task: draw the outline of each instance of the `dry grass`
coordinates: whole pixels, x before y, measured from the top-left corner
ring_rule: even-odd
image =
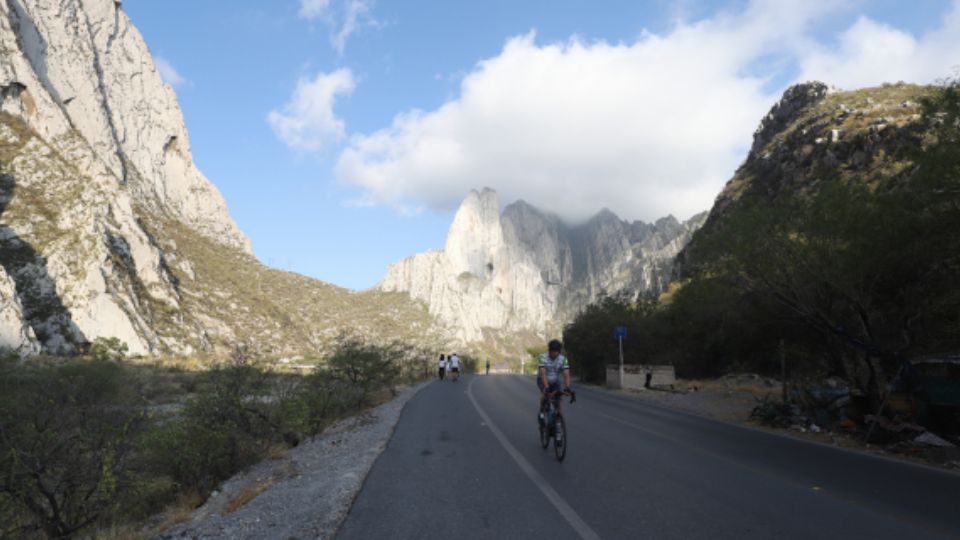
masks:
[[[215,332],[209,332],[209,342],[222,353],[238,342],[249,343],[255,356],[276,360],[285,356],[321,357],[333,350],[337,340],[344,332],[381,341],[400,341],[415,346],[432,346],[443,341],[433,320],[422,304],[412,301],[407,294],[373,291],[354,292],[294,273],[265,267],[251,255],[216,243],[181,224],[155,215],[142,207],[137,212],[160,242],[168,256],[170,267],[180,281],[182,292],[182,315],[198,324],[170,324],[169,331],[198,348],[202,346],[194,335],[184,335],[183,329],[199,326],[220,328]],[[183,270],[188,262],[192,271]]]
[[[679,380],[674,384],[675,389],[686,392],[695,390],[700,391],[709,391],[721,393],[738,394],[748,394],[756,397],[773,396],[779,395],[781,391],[780,386],[770,386],[760,382],[745,382],[741,381],[735,382],[726,381],[721,379],[697,379],[685,380]]]
[[[265,491],[275,483],[274,478],[266,478],[247,486],[237,495],[227,502],[224,508],[224,514],[230,514],[247,504]]]
[[[129,525],[118,525],[112,527],[98,530],[94,532],[93,537],[97,540],[140,540],[148,538],[148,535],[143,531]]]
[[[168,529],[190,520],[194,511],[203,503],[203,499],[198,493],[192,492],[181,494],[177,501],[167,507],[158,515],[156,524],[141,530],[128,538],[151,538]],[[131,529],[122,527],[118,530],[133,530]]]

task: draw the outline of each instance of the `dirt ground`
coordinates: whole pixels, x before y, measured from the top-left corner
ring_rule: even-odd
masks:
[[[814,432],[770,427],[750,419],[753,409],[764,396],[779,398],[782,392],[778,381],[751,374],[738,374],[712,380],[678,380],[671,389],[631,389],[610,391],[692,414],[717,420],[744,425],[778,434],[815,442],[952,470],[960,470],[960,448],[934,448],[908,444],[890,445],[865,444],[863,432],[826,431]]]

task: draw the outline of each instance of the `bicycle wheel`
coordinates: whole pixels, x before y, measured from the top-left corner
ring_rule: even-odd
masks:
[[[544,425],[540,425],[539,427],[540,441],[542,448],[545,449],[549,446],[549,435],[548,428]]]
[[[558,413],[556,417],[555,425],[554,444],[555,454],[558,461],[562,461],[564,460],[568,444],[568,433],[565,426],[565,422],[562,415]]]

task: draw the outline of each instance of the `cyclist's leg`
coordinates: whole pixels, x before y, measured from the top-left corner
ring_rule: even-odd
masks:
[[[544,391],[544,387],[541,378],[538,376],[536,379],[537,386],[540,391],[539,404],[538,421],[542,427],[545,420],[546,398],[546,394]]]
[[[558,413],[558,415],[561,410],[562,398],[562,390],[558,381],[553,388],[554,393],[555,391],[554,397],[554,401],[555,407]]]
[[[554,424],[552,428],[556,442],[560,444],[564,435],[557,427],[561,425],[557,420],[561,414],[562,393],[559,383],[553,383],[550,388],[550,392],[554,392],[552,397],[555,414],[554,412]]]

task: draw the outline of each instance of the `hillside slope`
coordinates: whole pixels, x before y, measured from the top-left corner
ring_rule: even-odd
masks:
[[[688,275],[695,261],[697,238],[705,238],[721,228],[726,219],[737,211],[743,199],[774,201],[778,196],[813,192],[826,182],[852,182],[875,186],[889,185],[913,173],[908,153],[919,149],[923,135],[930,130],[923,122],[919,99],[931,94],[931,87],[903,84],[893,84],[850,91],[838,91],[818,81],[791,86],[761,122],[747,158],[718,196],[701,230],[679,257],[675,270],[676,278]]]
[[[117,337],[135,354],[222,353],[241,343],[271,355],[312,355],[324,352],[343,333],[382,341],[403,340],[422,345],[444,343],[443,333],[423,307],[403,296],[372,291],[356,293],[301,276],[264,267],[252,255],[250,243],[230,217],[222,196],[194,165],[185,125],[172,88],[162,82],[143,39],[115,0],[8,0],[0,5],[0,191],[0,347],[27,355],[41,352],[68,354],[83,350],[98,337]]]

